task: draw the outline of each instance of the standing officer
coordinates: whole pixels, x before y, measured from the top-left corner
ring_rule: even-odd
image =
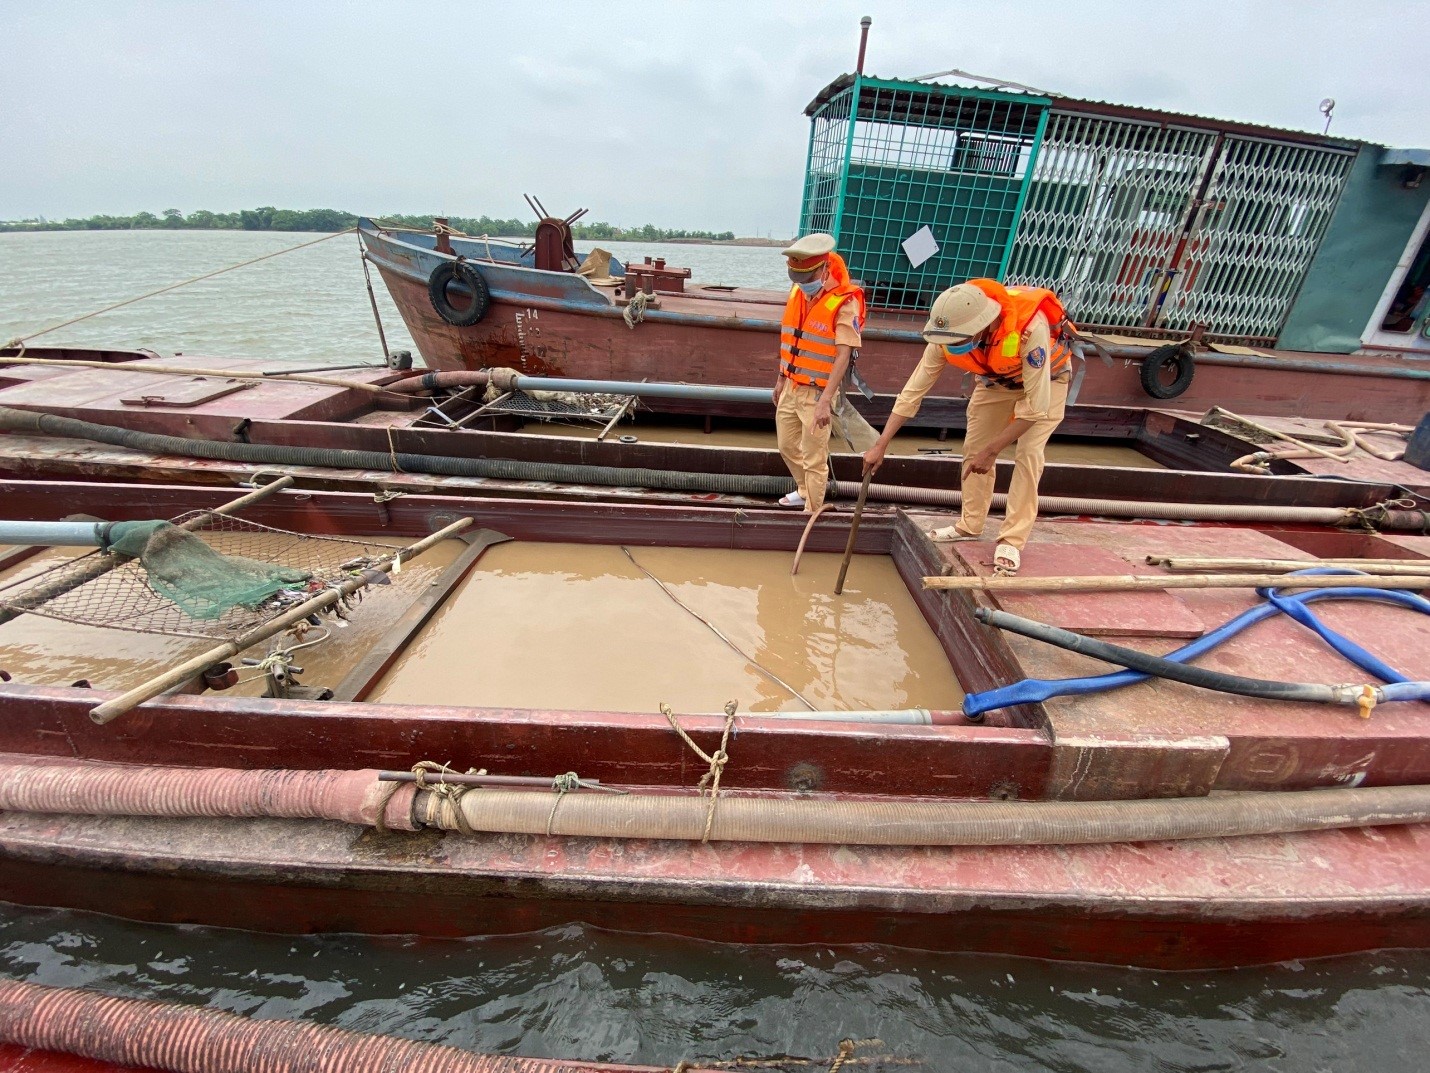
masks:
[[[804,236],[783,251],[792,285],[782,321],[780,363],[773,392],[778,448],[798,487],[779,500],[780,505],[815,512],[823,504],[828,476],[829,439],[832,408],[849,366],[853,349],[860,347],[865,300],[862,290],[851,282],[844,260],[834,251],[835,241],[829,234],[816,233]]]
[[[1067,317],[1056,295],[1046,289],[1006,287],[991,279],[974,279],[948,289],[936,299],[922,334],[928,346],[897,400],[880,438],[864,456],[865,470],[876,471],[894,434],[913,416],[947,365],[975,374],[977,382],[968,403],[963,463],[961,472],[962,510],[958,524],[934,531],[933,539],[943,541],[976,539],[981,535],[994,491],[994,467],[999,451],[1016,442],[1015,466],[995,555],[995,572],[1014,575],[1038,511],[1037,488],[1045,462],[1044,451],[1049,438],[1063,418],[1071,376],[1072,353],[1061,339]]]

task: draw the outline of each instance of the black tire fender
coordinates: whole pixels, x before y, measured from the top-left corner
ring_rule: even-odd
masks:
[[[467,326],[477,323],[485,317],[490,305],[490,291],[484,278],[476,267],[464,261],[444,261],[433,270],[428,282],[429,298],[434,309],[443,320],[454,326]],[[454,282],[459,283],[472,293],[472,303],[467,309],[457,309],[447,296],[447,287]]]
[[[1195,373],[1193,350],[1184,343],[1173,343],[1156,348],[1142,359],[1140,370],[1140,379],[1144,392],[1155,399],[1171,399],[1181,395],[1189,388]],[[1173,373],[1170,383],[1164,379],[1164,373],[1170,369]]]

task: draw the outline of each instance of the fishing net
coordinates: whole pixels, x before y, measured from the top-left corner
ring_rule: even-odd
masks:
[[[110,549],[72,558],[0,589],[0,608],[89,625],[149,633],[230,640],[286,612],[289,608],[390,558],[400,548],[357,538],[320,537],[279,529],[211,512],[193,512],[173,520],[115,523],[109,530]]]
[[[526,392],[518,390],[494,399],[484,407],[484,413],[519,416],[527,419],[598,423],[605,424],[618,415],[623,415],[630,402],[630,396],[621,395],[566,392]]]
[[[111,529],[109,550],[140,561],[150,588],[158,595],[171,601],[191,618],[208,621],[220,618],[225,612],[237,607],[255,608],[280,591],[304,585],[313,576],[306,570],[264,562],[238,555],[222,555],[211,548],[202,538],[168,521],[155,521],[116,523]]]

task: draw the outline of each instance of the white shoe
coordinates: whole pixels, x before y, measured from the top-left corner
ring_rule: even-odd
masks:
[[[789,508],[802,509],[805,507],[805,500],[797,490],[785,495],[778,500],[778,505]]]

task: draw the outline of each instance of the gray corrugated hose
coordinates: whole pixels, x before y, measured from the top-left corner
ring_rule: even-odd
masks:
[[[792,478],[749,475],[691,472],[607,466],[573,465],[484,458],[471,458],[388,452],[241,443],[195,439],[141,432],[48,414],[0,406],[0,430],[84,439],[153,454],[181,456],[276,466],[292,465],[470,477],[745,495],[779,496],[795,488]]]
[[[1226,794],[1203,798],[1096,802],[1016,802],[852,801],[722,796],[716,806],[710,841],[932,846],[1112,843],[1260,835],[1328,829],[1430,822],[1430,786],[1390,787]],[[474,832],[701,841],[706,827],[709,799],[695,796],[564,794],[557,805],[551,792],[472,790],[460,796],[457,807],[446,797],[425,791],[417,796],[413,812],[420,823],[449,830],[462,829],[452,810],[460,806],[467,827]]]

